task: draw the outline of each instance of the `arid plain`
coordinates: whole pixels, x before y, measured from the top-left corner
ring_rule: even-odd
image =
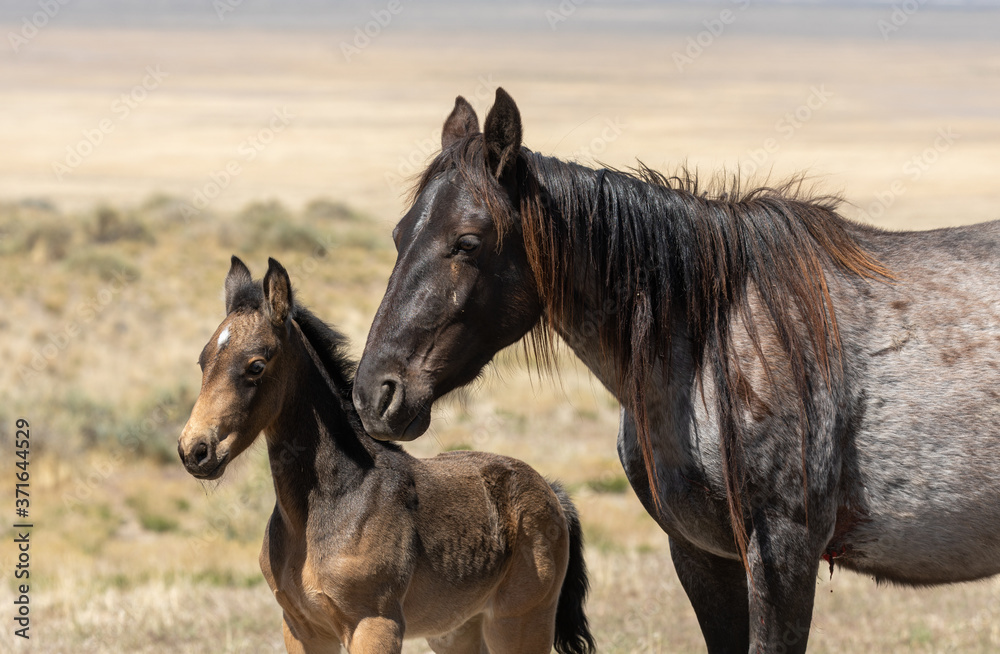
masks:
[[[442,121],[459,93],[485,113],[497,85],[509,90],[521,107],[527,146],[540,152],[621,167],[642,163],[667,171],[686,163],[707,178],[723,170],[760,180],[806,171],[820,190],[844,195],[844,215],[892,229],[920,229],[1000,218],[1000,40],[979,37],[998,12],[922,9],[886,34],[892,6],[803,12],[733,3],[662,8],[679,16],[669,31],[636,28],[657,5],[632,7],[628,24],[616,20],[616,5],[581,6],[566,14],[554,3],[492,30],[390,22],[359,48],[354,29],[373,18],[357,7],[341,28],[91,27],[54,20],[19,48],[0,51],[0,292],[0,448],[0,517],[13,522],[14,420],[26,417],[32,427],[31,472],[31,641],[13,637],[13,530],[0,528],[0,652],[282,652],[280,613],[257,569],[257,548],[274,500],[263,447],[254,448],[220,483],[201,484],[183,472],[173,448],[201,383],[195,358],[222,317],[221,285],[233,252],[260,275],[273,255],[290,269],[300,298],[351,336],[358,355],[395,258],[389,231],[404,209],[408,181],[437,149]],[[593,586],[589,611],[602,652],[704,652],[696,620],[671,567],[666,540],[632,496],[616,457],[617,404],[564,349],[555,376],[539,375],[515,350],[505,353],[473,389],[441,403],[429,435],[407,447],[420,456],[465,446],[511,454],[568,483],[582,512]],[[821,569],[810,652],[990,652],[1000,650],[1000,581],[919,590],[878,587],[867,578]],[[428,651],[422,642],[410,642],[406,652]]]

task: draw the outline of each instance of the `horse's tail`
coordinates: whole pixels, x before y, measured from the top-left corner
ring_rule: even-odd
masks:
[[[585,602],[589,587],[583,549],[583,536],[578,513],[565,490],[556,482],[549,482],[559,500],[566,518],[569,534],[569,557],[567,569],[558,601],[556,616],[555,635],[555,649],[560,654],[592,654],[596,649],[584,609]]]

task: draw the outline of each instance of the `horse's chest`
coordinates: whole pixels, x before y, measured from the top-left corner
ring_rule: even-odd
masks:
[[[283,610],[285,620],[296,636],[301,639],[321,638],[325,640],[342,640],[349,626],[346,616],[331,594],[328,581],[322,581],[323,577],[308,552],[300,543],[272,537],[270,533],[266,533],[260,559],[261,569],[276,600]],[[275,528],[272,523],[267,532]]]
[[[319,636],[325,639],[342,640],[344,634],[349,632],[349,620],[328,585],[321,583],[320,577],[306,559],[304,565],[284,566],[283,570],[275,576],[275,583],[272,589],[276,600],[283,610],[287,621],[295,633],[307,639]]]
[[[618,444],[619,456],[627,477],[647,511],[671,538],[682,539],[699,548],[727,558],[738,558],[730,525],[724,488],[715,474],[718,461],[710,455],[704,455],[697,448],[682,455],[654,446],[654,458],[658,503],[654,502],[646,466],[634,424],[627,412],[622,411]],[[674,436],[655,432],[651,437],[656,441],[665,441]]]

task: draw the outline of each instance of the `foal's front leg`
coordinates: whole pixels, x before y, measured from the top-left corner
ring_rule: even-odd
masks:
[[[309,640],[300,640],[295,634],[290,627],[286,616],[282,623],[283,627],[283,633],[287,654],[339,654],[341,651],[341,646],[338,640],[322,640],[314,638]]]
[[[405,625],[401,612],[398,617],[372,616],[362,618],[350,634],[348,648],[351,654],[400,654],[404,637]]]

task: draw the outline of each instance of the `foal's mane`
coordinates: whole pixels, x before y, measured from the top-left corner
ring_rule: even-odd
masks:
[[[353,379],[357,364],[347,353],[348,341],[346,337],[316,316],[307,308],[296,303],[291,316],[298,325],[306,340],[315,352],[337,391],[342,397],[350,399],[353,389]]]
[[[740,319],[769,379],[774,369],[765,352],[757,325],[768,322],[781,347],[801,403],[803,487],[807,493],[805,434],[813,417],[813,397],[840,372],[840,340],[826,273],[836,271],[866,279],[892,279],[892,275],[858,240],[865,228],[838,215],[839,197],[808,197],[801,176],[777,186],[741,190],[739,176],[703,191],[697,175],[684,170],[670,178],[641,164],[635,170],[594,169],[539,155],[522,146],[512,173],[498,181],[486,162],[483,136],[477,133],[457,141],[440,153],[419,178],[412,195],[418,196],[435,177],[455,171],[492,215],[501,235],[521,235],[544,307],[543,319],[533,333],[534,350],[550,351],[556,326],[592,323],[604,352],[617,364],[618,384],[623,403],[635,418],[654,501],[659,503],[644,397],[652,373],[659,366],[670,371],[674,324],[683,324],[694,354],[698,383],[703,389],[707,372],[715,395],[728,502],[737,546],[746,566],[747,538],[742,498],[745,484],[741,434],[753,392],[740,370],[732,333],[733,319]],[[598,295],[584,300],[576,289],[583,278]]]
[[[378,441],[368,436],[353,404],[352,396],[354,379],[357,363],[347,354],[348,338],[320,319],[307,308],[296,303],[293,308],[292,316],[306,340],[316,354],[333,384],[335,392],[339,395],[344,415],[360,445],[371,454],[376,450],[402,451],[397,443]]]

